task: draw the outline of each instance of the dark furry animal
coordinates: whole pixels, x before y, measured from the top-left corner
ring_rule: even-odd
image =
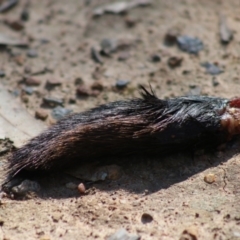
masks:
[[[146,89],[142,87],[142,98],[125,101],[119,101],[106,104],[85,112],[73,115],[60,121],[38,136],[29,141],[27,144],[13,152],[9,159],[8,173],[10,179],[24,170],[34,171],[35,170],[54,170],[89,161],[107,157],[135,155],[148,155],[159,154],[163,152],[173,152],[187,148],[194,149],[200,147],[208,147],[215,146],[230,139],[232,135],[239,133],[239,115],[240,99],[229,100],[221,98],[201,96],[196,96],[180,97],[167,100],[158,99],[153,93],[149,93]]]

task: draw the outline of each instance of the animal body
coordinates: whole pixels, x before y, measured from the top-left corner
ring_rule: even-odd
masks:
[[[88,111],[72,115],[66,118],[61,120],[41,134],[32,139],[24,146],[14,151],[8,160],[8,178],[12,178],[23,171],[32,171],[41,170],[46,171],[60,169],[64,169],[75,164],[80,164],[102,158],[121,157],[132,155],[155,155],[167,152],[172,152],[189,148],[192,150],[198,148],[212,147],[227,141],[233,136],[240,133],[240,98],[230,100],[222,98],[202,96],[190,96],[173,98],[168,100],[163,100],[158,98],[151,92],[142,87],[142,98],[125,101],[120,101],[114,102],[94,108]]]

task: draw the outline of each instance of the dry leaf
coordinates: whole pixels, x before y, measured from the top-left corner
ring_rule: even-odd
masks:
[[[15,147],[19,147],[23,145],[26,141],[35,136],[44,130],[45,126],[42,122],[38,121],[34,118],[22,107],[20,102],[13,98],[9,92],[0,85],[0,97],[1,101],[0,104],[0,139],[4,139],[9,138],[13,143]]]

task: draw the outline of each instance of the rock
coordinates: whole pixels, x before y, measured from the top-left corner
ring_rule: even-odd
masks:
[[[78,187],[78,185],[74,183],[70,182],[65,185],[67,187],[65,188],[72,189],[77,189]]]
[[[106,165],[107,174],[107,178],[111,180],[115,180],[119,179],[122,175],[122,171],[121,167],[120,167],[116,165],[108,165],[107,167]]]
[[[228,44],[233,38],[233,31],[229,29],[225,16],[221,15],[219,17],[220,38],[222,43],[224,44]]]
[[[91,49],[91,56],[93,60],[97,63],[103,64],[103,61],[98,51],[93,47]]]
[[[76,85],[80,85],[84,83],[83,79],[80,77],[79,77],[75,79],[74,84]]]
[[[153,217],[149,214],[147,213],[143,213],[141,217],[141,221],[144,225],[145,224],[149,223],[153,221]]]
[[[76,99],[74,97],[70,97],[68,101],[69,104],[76,104]]]
[[[124,229],[120,229],[108,238],[106,239],[109,240],[140,240],[141,237],[136,235],[131,235]]]
[[[162,61],[161,60],[161,58],[159,54],[153,54],[150,58],[151,61],[155,63]]]
[[[204,62],[206,63],[202,63],[201,66],[205,67],[206,71],[206,73],[213,75],[217,75],[223,73],[223,70],[216,65],[208,62]]]
[[[24,73],[29,74],[33,73],[32,72],[32,70],[30,66],[25,66],[24,69]]]
[[[43,109],[38,109],[37,111],[36,109],[35,116],[36,118],[42,120],[46,120],[48,116],[48,113]]]
[[[103,39],[101,42],[101,53],[105,55],[111,55],[109,54],[117,50],[118,46],[118,41],[114,39]]]
[[[105,69],[104,68],[100,66],[96,66],[96,67],[92,73],[92,75],[93,79],[98,80],[102,78],[103,74],[105,71]]]
[[[171,57],[168,59],[168,63],[169,67],[174,68],[181,66],[181,64],[183,60],[183,58],[179,57]]]
[[[106,13],[119,14],[124,13],[129,10],[136,7],[141,6],[147,6],[151,4],[153,2],[150,0],[132,0],[130,1],[122,1],[108,4],[94,9],[93,14],[95,17],[100,16]]]
[[[14,62],[21,66],[25,63],[25,57],[22,55],[19,55],[15,56],[12,58]]]
[[[195,95],[200,95],[202,90],[201,87],[197,86],[193,85],[195,86],[190,86],[191,89],[190,90],[186,95],[190,96]]]
[[[30,9],[26,6],[25,6],[21,13],[20,17],[22,21],[28,21],[30,17],[29,10]]]
[[[119,61],[123,61],[127,60],[130,56],[130,55],[129,51],[122,51],[118,53],[118,59]]]
[[[80,183],[77,188],[78,188],[78,191],[82,194],[84,194],[86,190],[85,185],[82,183]]]
[[[20,31],[24,29],[24,24],[19,20],[10,20],[6,19],[5,18],[4,23],[11,28],[16,31]]]
[[[0,45],[11,46],[27,47],[28,46],[28,42],[17,38],[15,37],[11,37],[1,33],[0,36]]]
[[[218,80],[217,81],[216,77],[213,77],[212,81],[212,85],[215,87],[219,85],[220,84]]]
[[[53,213],[52,214],[52,220],[55,222],[60,222],[58,221],[62,218],[62,214],[59,212],[55,212]]]
[[[180,49],[183,51],[187,52],[191,54],[196,54],[200,51],[203,50],[204,44],[203,46],[203,42],[200,39],[192,37],[186,36],[181,36],[177,37],[177,43]]]
[[[24,180],[21,184],[12,188],[12,192],[15,194],[19,195],[23,195],[29,192],[38,192],[41,188],[39,184],[37,182],[28,180]]]
[[[38,54],[36,50],[34,49],[29,49],[27,52],[27,56],[31,58],[35,58],[38,57]]]
[[[8,11],[14,7],[18,4],[19,0],[6,0],[8,1],[3,1],[5,2],[1,3],[0,8],[0,13],[3,13]]]
[[[35,90],[31,87],[25,86],[22,88],[23,91],[29,95],[32,95],[34,91]]]
[[[180,240],[197,240],[198,238],[198,231],[196,227],[195,226],[191,226],[193,227],[190,227],[184,230],[181,235],[179,239]]]
[[[99,81],[94,82],[91,86],[91,89],[94,90],[102,91],[104,89],[103,84]]]
[[[116,85],[115,85],[117,89],[121,90],[125,88],[126,88],[126,87],[129,83],[129,81],[127,80],[117,80]]]
[[[73,112],[72,111],[71,109],[67,109],[59,106],[53,109],[51,114],[54,119],[59,120],[63,118]]]
[[[120,178],[122,175],[123,173],[122,168],[116,165],[98,166],[97,167],[93,165],[89,164],[91,165],[86,165],[83,167],[81,167],[73,169],[68,170],[67,173],[77,178],[82,179],[93,182],[99,181],[103,181],[107,179],[112,180],[116,180]]]
[[[126,26],[129,28],[135,27],[135,26],[138,22],[138,20],[130,17],[128,15],[126,18],[125,16],[125,20],[124,18]]]
[[[2,70],[0,70],[0,78],[5,77],[5,72]]]
[[[33,77],[27,77],[25,80],[25,84],[29,86],[39,86],[41,84],[41,80],[37,78]]]
[[[62,83],[63,82],[59,79],[53,78],[51,78],[47,80],[47,87],[53,87],[60,86]]]
[[[29,97],[24,94],[21,96],[21,98],[22,102],[27,103],[29,102]]]
[[[176,44],[177,40],[177,38],[180,34],[178,29],[172,28],[174,29],[170,29],[165,35],[164,40],[165,45],[170,46],[174,46],[172,45]]]
[[[100,91],[98,90],[92,90],[90,93],[91,96],[93,97],[97,97],[100,93]]]
[[[48,105],[51,106],[60,106],[58,105],[62,106],[63,105],[63,101],[64,100],[53,97],[44,97],[43,99],[43,103]]]
[[[82,86],[78,86],[76,92],[77,90],[77,95],[80,97],[87,97],[91,95],[90,91],[85,87],[81,85]]]
[[[211,184],[215,182],[216,181],[216,177],[215,174],[211,173],[208,174],[204,176],[204,181],[207,183]]]

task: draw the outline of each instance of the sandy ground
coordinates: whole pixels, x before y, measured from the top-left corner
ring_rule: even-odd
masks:
[[[43,124],[49,125],[56,121],[52,116],[52,107],[42,103],[44,97],[53,97],[61,100],[64,107],[75,112],[79,112],[97,105],[111,101],[139,96],[138,85],[143,83],[146,87],[150,83],[156,94],[161,98],[165,98],[194,93],[230,98],[239,95],[240,75],[240,39],[239,14],[240,4],[238,0],[221,1],[191,0],[167,1],[155,0],[150,6],[133,8],[125,14],[104,14],[96,19],[91,16],[96,7],[113,1],[41,0],[43,1],[30,1],[29,12],[29,20],[23,23],[24,28],[20,31],[12,30],[6,22],[18,21],[26,3],[22,1],[8,12],[0,15],[0,32],[16,38],[26,39],[29,43],[28,48],[2,47],[0,57],[0,69],[6,74],[1,79],[1,84],[5,86],[17,100],[21,100],[22,104],[34,119],[37,110],[42,110],[47,117]],[[113,181],[109,180],[94,183],[84,182],[87,189],[85,194],[81,195],[77,189],[69,189],[65,185],[70,182],[80,184],[80,180],[65,174],[45,176],[39,179],[40,191],[23,199],[2,198],[0,204],[0,239],[106,239],[122,227],[132,235],[138,236],[143,239],[240,239],[240,169],[239,144],[237,140],[224,150],[197,154],[193,161],[190,153],[163,157],[156,159],[132,159],[123,163],[116,162],[122,169],[120,179]],[[176,29],[180,34],[197,37],[204,42],[204,50],[197,55],[191,55],[180,50],[175,46],[169,47],[164,44],[165,34],[172,29]],[[91,57],[91,48],[99,50],[102,39],[120,40],[126,44],[109,56],[101,56],[103,63],[97,63]],[[234,31],[234,39],[226,46],[221,44],[219,36],[219,13],[226,15],[228,25]],[[209,75],[201,65],[205,61],[217,64],[224,72],[215,76]],[[170,57],[183,58],[181,66],[170,68],[167,63]],[[117,80],[128,80],[130,84],[123,90],[117,90],[115,86]],[[29,76],[35,81],[31,95],[26,93]],[[156,62],[150,61],[153,55],[159,55],[162,61]],[[210,175],[216,180],[211,184],[203,180]],[[3,161],[7,155],[2,155]]]

